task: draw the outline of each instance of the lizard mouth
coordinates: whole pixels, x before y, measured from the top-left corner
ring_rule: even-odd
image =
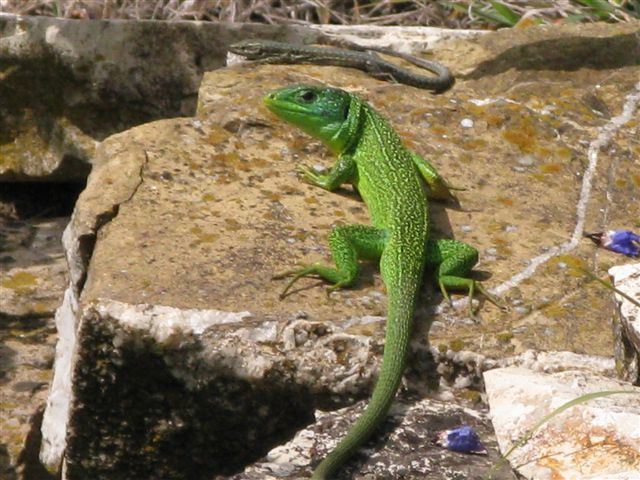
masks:
[[[280,112],[303,113],[308,112],[308,109],[301,105],[296,104],[291,102],[283,101],[277,98],[273,94],[269,94],[263,98],[263,102],[268,109],[275,113]]]
[[[268,95],[264,97],[263,102],[267,109],[272,113],[281,119],[287,122],[298,126],[308,133],[313,134],[316,129],[308,130],[307,126],[314,123],[314,119],[318,117],[315,112],[305,105],[298,104]]]

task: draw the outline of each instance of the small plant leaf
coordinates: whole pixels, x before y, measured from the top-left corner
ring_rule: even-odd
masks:
[[[585,14],[580,13],[582,14],[574,14],[568,15],[563,19],[564,23],[580,23],[590,18],[590,16]]]
[[[589,7],[592,9],[594,14],[601,18],[608,18],[610,14],[614,13],[616,8],[604,0],[576,0],[577,2]]]
[[[495,1],[491,1],[489,2],[496,11],[513,26],[517,24],[520,20],[521,16],[516,13],[505,4],[501,2]]]
[[[474,6],[471,7],[471,12],[475,15],[483,19],[489,23],[500,26],[511,26],[515,25],[507,18],[503,16],[495,10],[489,9],[484,10]]]

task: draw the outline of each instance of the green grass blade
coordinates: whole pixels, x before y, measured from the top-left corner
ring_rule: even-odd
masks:
[[[585,14],[570,14],[572,15],[567,15],[563,20],[564,23],[580,23],[586,20],[591,18],[589,15]]]
[[[594,14],[601,18],[605,19],[607,18],[616,11],[616,8],[606,1],[604,0],[574,0],[577,2],[591,8]]]
[[[454,2],[443,0],[438,0],[438,4],[450,9],[461,13],[466,15],[468,12],[468,7]]]
[[[464,5],[454,2],[443,0],[439,0],[438,3],[439,4],[456,11],[466,14],[468,10],[468,7]]]
[[[490,23],[500,26],[513,26],[509,19],[503,16],[495,10],[490,9],[484,10],[474,6],[471,7],[471,12],[475,15],[481,18]]]
[[[640,302],[624,292],[623,292],[614,286],[609,282],[598,277],[591,271],[577,266],[573,268],[575,268],[579,271],[602,285],[606,288],[611,290],[640,308]]]
[[[520,21],[521,16],[516,13],[505,4],[497,1],[491,1],[489,2],[496,11],[499,14],[510,23],[511,27],[515,25]]]

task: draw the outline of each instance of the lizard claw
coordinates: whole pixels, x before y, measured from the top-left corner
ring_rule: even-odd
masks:
[[[333,285],[332,285],[326,289],[327,297],[329,298],[331,294],[332,293],[337,290],[341,289],[345,286],[350,282],[342,281],[341,281],[337,283]]]
[[[441,292],[444,299],[448,302],[450,307],[454,306],[453,305],[452,299],[450,297],[443,282],[439,280],[438,283]]]
[[[509,309],[507,304],[500,298],[493,295],[486,290],[480,282],[475,282],[475,288],[490,302],[496,306],[503,311],[508,311]]]
[[[318,181],[319,174],[311,167],[305,165],[301,165],[297,170],[297,171],[303,178],[306,182],[313,184]]]
[[[299,264],[299,268],[288,270],[272,276],[272,280],[275,280],[285,278],[291,276],[293,277],[287,284],[284,289],[279,296],[280,300],[285,298],[288,292],[295,283],[301,278],[315,273],[316,265],[311,265]]]

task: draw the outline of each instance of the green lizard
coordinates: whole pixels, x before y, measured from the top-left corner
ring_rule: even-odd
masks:
[[[329,479],[372,434],[385,417],[401,381],[407,357],[414,313],[425,267],[432,271],[446,299],[446,289],[467,288],[471,297],[476,289],[485,294],[490,301],[496,302],[478,283],[466,276],[477,261],[478,255],[474,248],[457,240],[430,240],[427,198],[422,182],[427,184],[430,197],[443,199],[451,196],[450,187],[431,164],[406,148],[390,125],[359,97],[339,89],[302,85],[296,85],[273,91],[264,97],[264,103],[276,115],[322,141],[339,157],[328,174],[320,174],[307,167],[300,169],[309,183],[331,191],[348,182],[355,187],[368,207],[373,226],[355,225],[334,227],[329,237],[330,248],[336,268],[315,263],[274,277],[294,276],[283,291],[284,296],[294,282],[303,276],[316,275],[332,284],[331,290],[352,285],[358,273],[358,258],[380,259],[381,275],[388,293],[388,308],[385,346],[379,376],[368,406],[342,441],[315,469],[312,479]]]

